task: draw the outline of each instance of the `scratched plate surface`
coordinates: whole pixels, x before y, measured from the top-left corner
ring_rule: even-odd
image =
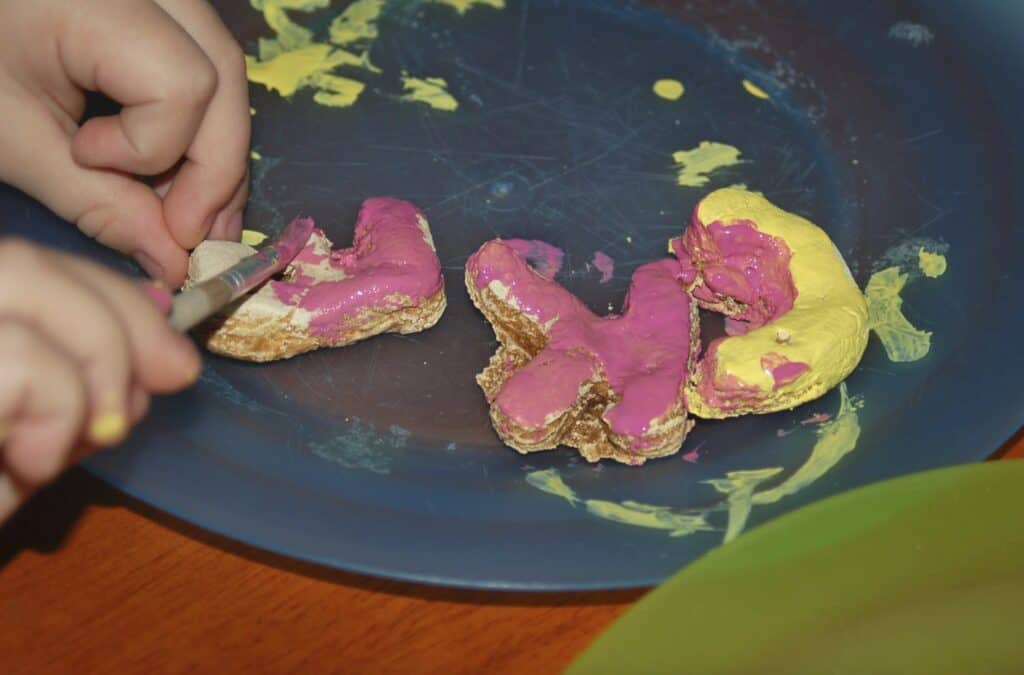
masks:
[[[425,334],[377,339],[262,367],[210,357],[199,387],[161,402],[125,448],[91,459],[87,467],[118,487],[182,518],[253,545],[343,569],[440,584],[519,589],[607,588],[652,585],[744,528],[831,494],[890,476],[983,458],[1016,430],[1022,418],[1019,298],[1022,286],[1021,173],[1024,56],[1014,26],[1024,27],[1024,10],[1002,2],[666,2],[646,7],[610,2],[509,1],[504,10],[478,6],[462,15],[437,4],[393,3],[383,16],[371,53],[380,75],[352,74],[368,86],[354,106],[339,108],[315,104],[308,88],[288,100],[254,85],[254,186],[248,226],[271,230],[298,213],[314,216],[336,242],[348,243],[360,200],[392,194],[419,203],[429,218],[445,270],[449,307],[440,325]],[[923,243],[946,252],[950,269],[938,279],[913,278],[902,295],[910,322],[933,333],[929,356],[915,363],[892,364],[875,336],[847,387],[853,406],[830,442],[850,445],[806,468],[824,427],[802,423],[839,412],[839,392],[790,413],[697,425],[680,455],[637,468],[586,464],[566,449],[523,458],[497,442],[473,378],[495,347],[489,327],[469,302],[461,282],[466,255],[494,235],[545,239],[567,251],[560,280],[599,313],[619,306],[634,267],[661,256],[705,190],[743,182],[785,208],[807,215],[830,232],[862,286],[881,265],[907,262],[906,252]],[[20,194],[2,192],[6,228],[128,268]],[[706,139],[739,147],[746,162],[714,172],[704,188],[678,186],[671,154]],[[444,78],[460,109],[450,113],[397,99],[401,70]],[[270,32],[261,15],[242,3],[223,3],[226,19],[250,54]],[[717,488],[730,471],[774,470],[757,489],[774,495],[746,505]],[[686,95],[673,103],[652,95],[651,84],[661,76],[683,81]],[[587,263],[598,249],[615,259],[615,276],[604,285]],[[320,34],[340,7],[292,17]],[[772,97],[757,99],[739,85],[746,78]]]

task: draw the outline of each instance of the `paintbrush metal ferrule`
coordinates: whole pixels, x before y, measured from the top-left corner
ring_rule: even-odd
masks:
[[[244,259],[234,266],[215,278],[226,284],[229,290],[230,298],[229,302],[236,299],[268,279],[282,269],[280,251],[275,247],[271,247]]]
[[[273,242],[219,274],[180,293],[173,300],[169,319],[173,328],[183,332],[190,330],[229,304],[285,269],[303,248],[313,229],[313,220],[306,218],[297,218],[291,222]]]

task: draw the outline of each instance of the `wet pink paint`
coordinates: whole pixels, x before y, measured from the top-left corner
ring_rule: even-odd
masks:
[[[827,413],[817,413],[799,422],[802,426],[820,424],[828,421],[832,419],[832,415]]]
[[[706,441],[700,443],[697,447],[681,455],[682,459],[690,463],[697,463],[699,456],[699,451],[705,446]]]
[[[524,368],[517,372],[500,391],[495,402],[505,414],[526,426],[541,426],[547,416],[573,404],[580,387],[600,369],[619,401],[603,413],[613,432],[637,438],[646,432],[651,422],[665,414],[680,400],[690,358],[690,298],[679,282],[679,265],[670,259],[649,263],[636,270],[620,316],[597,317],[573,295],[558,284],[534,271],[515,247],[500,239],[485,243],[467,262],[467,271],[479,289],[496,280],[508,289],[509,297],[525,313],[541,324],[553,321],[545,348]],[[636,438],[633,450],[640,451],[649,441]]]
[[[499,392],[498,399],[501,410],[520,423],[532,427],[543,427],[549,415],[566,411],[574,405],[579,395],[580,386],[598,375],[596,362],[587,355],[578,353],[552,352],[545,350],[512,375]],[[537,396],[542,391],[545,395]]]
[[[763,369],[771,374],[774,381],[774,385],[773,389],[777,389],[796,380],[805,372],[809,371],[810,367],[807,363],[791,361],[781,354],[771,352],[762,356],[760,362]]]
[[[311,332],[330,337],[342,331],[346,320],[368,307],[395,307],[416,305],[443,289],[443,279],[436,253],[427,242],[419,225],[420,211],[411,203],[391,198],[375,198],[364,201],[358,217],[352,248],[328,251],[322,231],[316,229],[306,245],[293,261],[294,278],[290,281],[271,281],[271,285],[278,298],[286,304],[301,307],[312,313]],[[326,261],[330,267],[345,273],[348,277],[335,281],[317,280],[304,271],[305,266],[316,266]]]
[[[604,284],[611,280],[614,275],[614,260],[602,251],[598,251],[593,254],[592,265],[601,273],[601,277],[599,283]]]
[[[702,400],[709,405],[724,411],[734,411],[746,405],[755,405],[763,399],[763,392],[755,386],[749,385],[730,373],[717,374],[717,351],[722,341],[729,338],[718,338],[709,344],[703,356],[695,367],[700,375],[697,386]]]
[[[554,279],[561,269],[564,259],[564,251],[546,242],[538,240],[509,239],[504,242],[526,259],[538,273],[548,279]]]
[[[745,308],[725,320],[727,336],[741,335],[777,319],[792,309],[797,293],[789,268],[791,253],[785,241],[758,231],[755,222],[740,221],[727,226],[720,222],[704,223],[699,220],[699,204],[693,212],[690,224],[682,237],[672,240],[671,247],[679,261],[684,281],[689,285],[699,280],[703,281],[692,289],[700,307],[707,309],[729,298],[743,304]],[[701,396],[708,404],[726,410],[734,410],[745,404],[756,404],[764,394],[727,373],[716,376],[717,367],[716,360],[717,348],[726,337],[713,340],[698,365]],[[777,388],[796,379],[810,368],[809,364],[793,362],[765,364],[765,360],[779,354],[765,354],[761,365],[771,372]]]
[[[281,259],[288,262],[294,259],[304,248],[315,228],[315,224],[312,218],[296,218],[286,227],[276,243]]]
[[[699,274],[704,283],[693,290],[701,305],[717,303],[727,296],[745,305],[745,310],[730,318],[750,324],[750,328],[758,327],[780,317],[791,309],[797,294],[789,269],[791,251],[782,239],[759,232],[754,223],[741,221],[728,226],[716,221],[706,225],[698,219],[699,205],[694,211],[690,224],[682,237],[672,241],[672,247],[683,269],[683,278],[691,284]]]

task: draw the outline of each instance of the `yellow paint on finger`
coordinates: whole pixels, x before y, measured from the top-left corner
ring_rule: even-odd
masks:
[[[763,100],[768,100],[772,97],[761,88],[752,82],[746,79],[741,82],[743,87],[750,95]]]
[[[882,270],[872,275],[865,290],[868,309],[870,326],[882,342],[889,359],[895,362],[909,362],[916,361],[924,357],[930,349],[931,333],[917,329],[909,321],[902,312],[902,299],[900,294],[908,279],[908,275],[901,272],[899,267],[894,266]]]
[[[680,150],[673,153],[673,159],[676,163],[677,179],[677,184],[686,187],[702,187],[709,182],[711,174],[720,169],[740,164],[746,161],[741,158],[741,151],[733,146],[718,142],[702,141],[697,147],[686,150]]]
[[[673,79],[659,79],[653,85],[652,89],[655,94],[660,97],[667,100],[673,101],[677,100],[683,96],[685,92],[685,88],[683,84],[677,80]]]
[[[250,151],[250,158],[255,161],[258,161],[263,159],[262,154],[255,150],[251,150],[253,151]]]
[[[447,83],[443,78],[437,77],[418,78],[403,75],[402,80],[404,94],[401,100],[423,103],[435,109],[446,111],[455,111],[458,107],[458,102],[447,90]]]
[[[91,420],[88,429],[87,436],[90,443],[100,447],[107,447],[117,444],[126,436],[128,428],[128,421],[123,413],[113,412],[98,415]]]
[[[928,252],[924,247],[920,247],[918,254],[918,264],[921,271],[924,275],[930,278],[936,278],[944,274],[947,268],[947,261],[945,256],[941,254]]]

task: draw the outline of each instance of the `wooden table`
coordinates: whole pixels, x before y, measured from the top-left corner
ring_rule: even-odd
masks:
[[[509,594],[447,590],[335,572],[267,554],[218,537],[168,517],[118,493],[79,469],[39,495],[0,532],[0,672],[4,674],[69,672],[140,673],[188,672],[519,673],[556,673],[643,593],[639,591],[566,594]],[[1024,458],[1024,434],[1019,433],[996,456]]]

